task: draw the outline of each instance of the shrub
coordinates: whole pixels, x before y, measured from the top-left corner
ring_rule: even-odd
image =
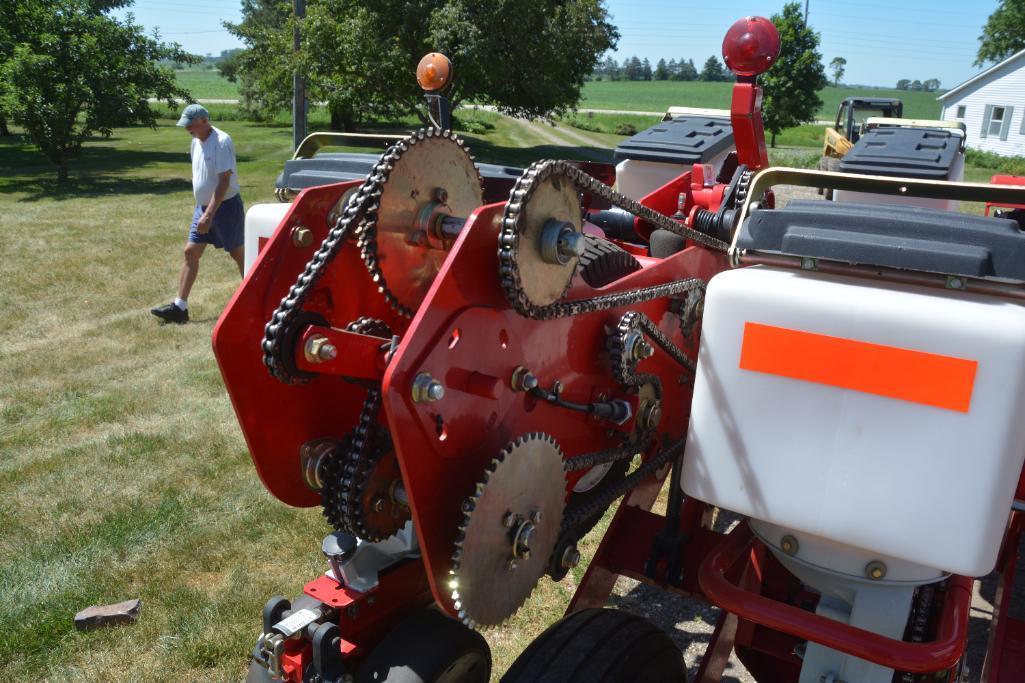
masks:
[[[992,152],[973,149],[967,149],[966,154],[966,162],[971,165],[996,171],[1000,173],[1019,176],[1025,176],[1025,157],[1017,156],[1002,156]]]

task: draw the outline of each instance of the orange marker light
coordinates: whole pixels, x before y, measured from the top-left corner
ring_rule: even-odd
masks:
[[[425,91],[432,92],[440,91],[449,83],[452,73],[452,65],[450,60],[444,55],[440,53],[429,53],[422,58],[418,64],[416,71],[417,82]]]

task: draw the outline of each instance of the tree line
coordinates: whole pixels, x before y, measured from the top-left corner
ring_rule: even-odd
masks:
[[[917,91],[934,92],[939,90],[941,83],[939,79],[932,78],[924,81],[917,80],[903,79],[898,80],[896,84],[896,89],[907,91]]]
[[[590,76],[592,80],[629,81],[732,81],[733,76],[715,55],[708,57],[700,73],[696,68],[693,59],[670,59],[668,62],[662,57],[653,69],[648,58],[640,59],[636,56],[624,58],[621,64],[610,56],[600,61]]]

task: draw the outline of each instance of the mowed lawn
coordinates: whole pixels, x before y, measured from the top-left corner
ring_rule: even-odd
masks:
[[[157,129],[119,128],[111,139],[90,142],[73,164],[69,187],[59,188],[45,159],[19,139],[0,138],[0,446],[0,679],[14,681],[240,681],[259,630],[262,606],[271,595],[298,596],[304,583],[326,570],[319,542],[329,530],[318,509],[294,510],[270,497],[256,476],[210,349],[210,335],[217,317],[240,281],[234,265],[224,253],[208,250],[190,301],[191,325],[161,327],[147,310],[173,297],[192,205],[187,134],[165,118]],[[230,121],[222,125],[235,139],[245,203],[273,201],[273,181],[290,152],[290,129]],[[559,586],[545,579],[532,600],[506,627],[488,632],[498,675],[545,625],[560,617],[582,568]],[[528,129],[492,115],[481,115],[482,126],[496,120],[486,134],[466,137],[482,160],[523,163],[559,152]],[[74,631],[72,616],[87,605],[117,602],[142,597],[142,613],[138,624],[85,633]]]

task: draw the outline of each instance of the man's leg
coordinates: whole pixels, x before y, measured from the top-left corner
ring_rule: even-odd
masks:
[[[199,261],[206,247],[206,243],[187,242],[184,251],[184,262],[180,272],[178,294],[178,298],[186,302],[197,275],[199,268]]]
[[[241,246],[229,252],[231,257],[236,261],[239,271],[241,277],[244,273],[244,246]]]

